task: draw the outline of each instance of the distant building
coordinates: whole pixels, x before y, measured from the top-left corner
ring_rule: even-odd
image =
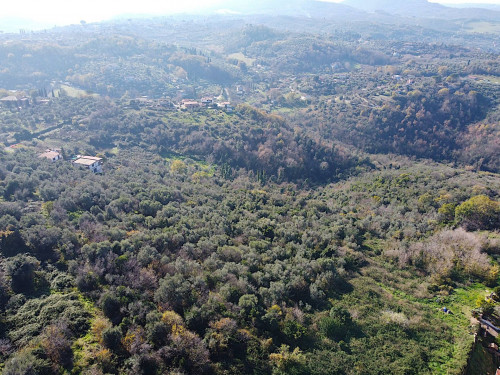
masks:
[[[157,102],[158,106],[165,108],[170,109],[174,108],[174,105],[170,99],[159,99]]]
[[[153,100],[150,99],[146,97],[137,97],[139,98],[132,99],[130,102],[131,105],[138,106],[150,106],[153,104]]]
[[[63,158],[59,151],[47,149],[44,153],[43,153],[39,155],[39,158],[45,158],[49,160],[54,162]]]
[[[230,102],[220,102],[222,103],[218,103],[218,107],[223,110],[227,112],[232,112],[233,110],[233,108]]]
[[[17,106],[18,100],[19,99],[15,96],[8,96],[1,99],[0,98],[0,103],[7,106],[13,106],[11,105]]]
[[[25,97],[19,98],[15,96],[11,95],[0,99],[0,103],[4,106],[11,107],[24,107],[29,106],[30,102],[29,103],[29,98]]]
[[[73,161],[73,164],[77,165],[81,167],[87,168],[93,172],[96,173],[102,173],[102,158],[89,156],[78,156],[76,160]]]
[[[205,97],[201,99],[201,105],[205,107],[209,107],[213,105],[213,99],[209,97]]]
[[[195,110],[200,108],[201,107],[201,103],[197,101],[191,100],[183,100],[181,104],[181,109],[190,110]]]

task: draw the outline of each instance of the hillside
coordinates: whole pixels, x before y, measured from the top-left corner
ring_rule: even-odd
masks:
[[[0,373],[7,375],[52,374],[93,375],[118,374],[233,375],[475,374],[495,372],[492,327],[500,321],[500,95],[500,62],[495,23],[486,18],[455,21],[451,16],[441,22],[390,15],[387,11],[357,10],[347,5],[297,1],[290,3],[229,3],[240,14],[145,18],[69,26],[41,32],[0,35]],[[401,15],[409,5],[436,14],[443,8],[417,0],[400,5]]]

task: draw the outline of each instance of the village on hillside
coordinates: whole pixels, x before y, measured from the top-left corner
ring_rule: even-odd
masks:
[[[175,110],[181,110],[192,111],[204,109],[218,109],[229,113],[233,111],[233,107],[229,101],[218,102],[216,98],[208,97],[204,97],[199,100],[193,99],[183,99],[176,103],[169,99],[152,99],[145,96],[144,96],[130,100],[130,105],[133,107],[138,107],[161,108]]]

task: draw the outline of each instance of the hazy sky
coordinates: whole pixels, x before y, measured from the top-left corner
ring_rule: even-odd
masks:
[[[15,1],[3,0],[0,9],[0,18],[8,17],[9,18],[14,17],[27,18],[40,22],[61,25],[77,23],[83,20],[90,22],[105,20],[120,14],[162,14],[175,12],[196,10],[209,5],[215,5],[223,0],[190,0],[186,1],[178,0],[88,0],[84,1],[66,0],[29,0]],[[447,3],[483,3],[500,4],[500,0],[430,0],[434,2]],[[341,0],[325,0],[328,1],[341,2]]]

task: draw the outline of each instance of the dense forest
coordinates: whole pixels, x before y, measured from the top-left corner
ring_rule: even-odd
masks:
[[[412,24],[401,33],[399,23],[344,23],[336,19],[285,16],[142,19],[78,25],[25,34],[0,34],[0,373],[8,375],[55,374],[215,374],[325,375],[330,374],[495,374],[495,362],[486,349],[500,340],[490,335],[482,338],[473,317],[500,324],[500,117],[498,32],[462,31],[466,21]],[[102,163],[102,174],[79,166],[79,157],[86,154]]]

